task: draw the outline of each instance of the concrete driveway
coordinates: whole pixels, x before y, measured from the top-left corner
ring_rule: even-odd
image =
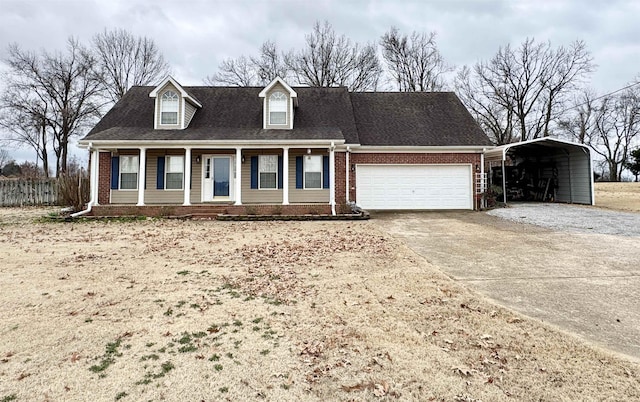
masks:
[[[373,213],[372,219],[381,229],[406,242],[412,249],[453,278],[504,306],[558,327],[603,347],[640,362],[640,235],[624,231],[617,234],[604,233],[593,228],[611,226],[611,211],[599,219],[599,209],[565,205],[549,208],[540,203],[534,212],[535,205],[513,206],[508,213],[512,220],[480,212]],[[537,225],[534,216],[543,217],[542,221],[565,222],[552,228]],[[640,214],[621,215],[616,222],[625,222],[636,217],[640,220]]]

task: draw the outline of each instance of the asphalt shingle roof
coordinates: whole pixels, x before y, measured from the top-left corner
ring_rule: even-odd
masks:
[[[489,139],[482,131],[454,93],[389,93],[383,92],[351,93],[345,88],[320,88],[298,87],[294,88],[298,95],[298,106],[294,112],[294,130],[262,130],[263,100],[257,96],[263,87],[183,87],[202,104],[202,108],[197,110],[187,130],[154,130],[154,101],[148,94],[155,88],[150,86],[138,86],[130,89],[125,95],[82,140],[194,140],[345,140],[346,144],[417,146],[490,145]]]
[[[361,145],[392,146],[452,146],[491,145],[490,141],[455,94],[450,92],[365,92],[351,94],[357,129]]]

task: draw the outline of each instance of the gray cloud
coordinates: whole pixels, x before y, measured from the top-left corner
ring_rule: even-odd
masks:
[[[389,0],[242,0],[181,2],[161,0],[52,0],[48,1],[2,0],[0,18],[0,58],[5,58],[8,43],[16,42],[26,49],[62,49],[69,35],[88,43],[94,34],[104,29],[123,28],[135,34],[153,38],[171,65],[176,79],[187,85],[199,85],[205,76],[212,74],[224,58],[255,54],[260,45],[267,39],[274,40],[282,50],[301,48],[315,21],[328,20],[337,32],[361,43],[378,41],[381,35],[393,25],[405,34],[414,31],[437,31],[439,47],[448,63],[460,66],[491,58],[499,47],[509,43],[517,47],[526,37],[533,37],[538,41],[550,41],[554,46],[567,45],[577,39],[585,40],[599,67],[590,84],[599,92],[611,91],[621,87],[640,73],[640,25],[636,21],[640,13],[640,2],[632,0],[599,0],[586,2],[577,0],[409,0],[405,1]]]

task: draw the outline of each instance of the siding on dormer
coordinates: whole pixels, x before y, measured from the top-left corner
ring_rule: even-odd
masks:
[[[185,101],[185,128],[187,128],[194,115],[196,111],[196,108],[187,101],[186,103]]]

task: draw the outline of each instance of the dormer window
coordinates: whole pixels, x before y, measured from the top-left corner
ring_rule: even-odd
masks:
[[[179,99],[178,94],[171,90],[164,92],[161,98],[161,125],[177,125],[178,123]]]
[[[276,77],[257,95],[263,100],[263,129],[293,129],[295,109],[298,107],[297,93],[287,84],[280,78]]]
[[[277,91],[271,94],[269,98],[269,125],[285,125],[287,122],[287,96],[283,92]]]

